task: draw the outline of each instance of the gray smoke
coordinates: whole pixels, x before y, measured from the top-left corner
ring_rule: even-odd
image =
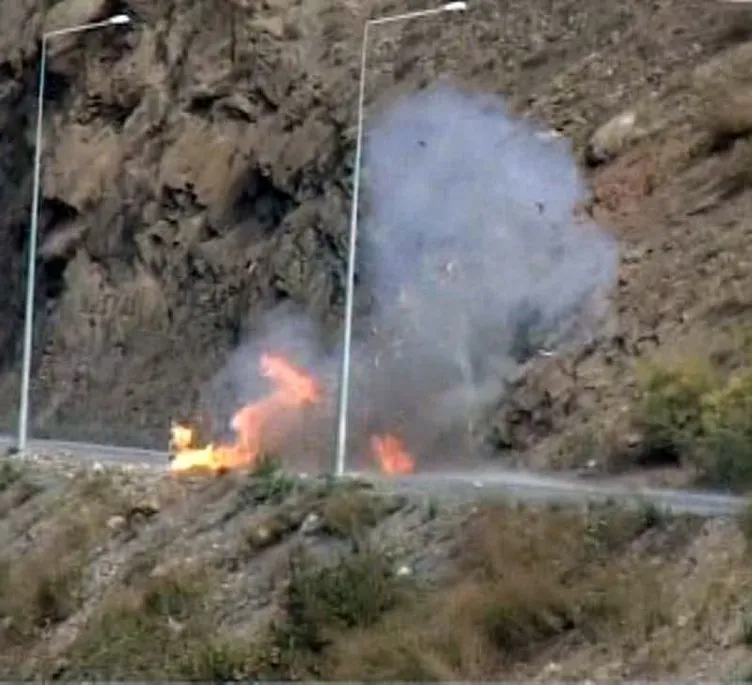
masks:
[[[528,123],[509,116],[502,101],[489,95],[470,94],[444,86],[404,97],[373,123],[367,135],[363,176],[364,192],[359,241],[361,274],[376,303],[369,322],[369,334],[354,341],[350,452],[360,456],[352,466],[363,466],[370,434],[381,432],[397,432],[425,464],[433,459],[462,458],[462,437],[475,411],[500,397],[508,373],[542,347],[560,346],[592,332],[586,324],[596,321],[618,271],[617,243],[600,229],[575,217],[575,209],[588,193],[565,140],[547,138]],[[311,326],[288,314],[273,315],[265,331],[236,354],[223,375],[232,388],[233,407],[259,394],[258,381],[249,381],[261,352],[270,347],[288,353],[297,363],[314,371],[327,384],[331,396],[319,431],[330,448],[338,361],[317,349]]]
[[[382,341],[366,343],[382,357],[378,368],[360,368],[358,401],[362,414],[380,427],[401,426],[412,444],[431,453],[458,448],[446,442],[447,430],[456,431],[477,408],[500,396],[506,374],[542,346],[552,347],[572,339],[572,333],[585,335],[583,313],[593,314],[614,281],[619,263],[616,241],[596,227],[576,220],[575,209],[588,193],[565,140],[547,138],[526,122],[509,116],[502,101],[489,95],[470,94],[444,86],[404,97],[371,126],[365,150],[366,215],[361,222],[361,242],[366,264],[367,284],[379,300],[373,324]]]

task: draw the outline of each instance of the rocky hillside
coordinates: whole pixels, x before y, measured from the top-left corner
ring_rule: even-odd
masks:
[[[547,680],[673,678],[685,683],[747,677],[751,666],[748,600],[752,579],[743,531],[749,536],[749,522],[676,518],[648,509],[627,514],[610,509],[539,511],[484,502],[402,496],[359,484],[290,477],[267,465],[250,474],[232,473],[219,478],[194,476],[177,478],[136,470],[103,469],[81,473],[59,457],[25,461],[4,461],[0,466],[0,672],[7,679],[240,681],[252,679],[433,680],[511,678]]]
[[[194,412],[210,379],[267,305],[291,299],[332,330],[340,318],[354,134],[358,55],[363,19],[370,14],[419,7],[422,3],[269,0],[198,3],[185,0],[60,0],[43,11],[31,0],[4,0],[0,5],[0,138],[2,181],[0,304],[2,308],[2,412],[9,425],[15,413],[20,352],[24,241],[27,232],[39,31],[126,11],[135,23],[51,43],[45,121],[43,208],[33,401],[34,434],[164,446],[169,417]],[[602,406],[617,413],[627,385],[618,380],[638,348],[681,338],[698,322],[688,313],[694,304],[705,309],[712,298],[700,288],[694,260],[701,248],[707,254],[703,282],[726,281],[728,256],[737,248],[739,204],[716,215],[683,200],[689,187],[677,168],[704,175],[718,159],[716,147],[685,163],[675,117],[652,129],[651,145],[640,148],[634,130],[617,135],[619,154],[630,144],[632,152],[613,161],[614,133],[586,148],[594,129],[636,103],[670,103],[662,112],[680,112],[693,68],[750,35],[749,11],[702,1],[614,2],[571,0],[475,0],[469,13],[382,28],[372,40],[367,94],[370,111],[440,76],[506,96],[512,110],[545,123],[573,139],[577,153],[593,162],[611,162],[593,175],[596,218],[618,231],[625,244],[623,270],[609,331],[577,373],[573,360],[552,360],[523,378],[511,401],[490,417],[492,438],[500,449],[524,452],[544,444],[534,462],[558,463],[567,449],[549,442],[569,420]],[[729,226],[722,244],[714,242],[718,225]]]

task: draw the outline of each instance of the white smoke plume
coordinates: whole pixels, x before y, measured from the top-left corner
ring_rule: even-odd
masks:
[[[403,97],[371,125],[366,143],[364,175],[366,213],[360,224],[368,287],[375,293],[378,302],[373,324],[384,340],[380,367],[359,369],[357,400],[362,412],[384,428],[401,425],[408,441],[429,458],[438,452],[459,448],[446,440],[477,408],[500,396],[505,375],[538,348],[566,342],[565,333],[587,334],[581,314],[603,304],[617,274],[618,252],[615,240],[598,228],[575,217],[576,208],[588,194],[566,140],[543,136],[526,121],[509,116],[501,99],[443,86]]]
[[[510,116],[501,99],[442,86],[404,97],[373,122],[367,134],[363,175],[363,210],[359,226],[360,273],[376,304],[367,327],[369,335],[355,339],[350,436],[353,467],[363,467],[370,434],[391,431],[401,436],[421,462],[463,460],[461,434],[475,410],[500,397],[506,374],[542,346],[551,347],[572,340],[572,334],[588,334],[582,314],[603,306],[618,270],[617,242],[599,228],[575,217],[575,209],[588,193],[565,139],[547,138],[527,122]],[[265,346],[288,351],[296,362],[320,375],[334,396],[339,369],[337,358],[317,351],[310,325],[287,314],[270,318],[270,327],[236,355],[222,376],[233,385],[232,402],[237,405],[251,398],[246,374]],[[334,426],[332,401],[321,426],[330,450]]]

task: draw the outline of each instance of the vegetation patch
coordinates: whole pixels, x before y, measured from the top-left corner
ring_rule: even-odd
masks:
[[[281,503],[290,496],[300,490],[300,484],[295,477],[285,472],[281,467],[281,460],[273,455],[264,455],[254,467],[239,493],[238,498],[245,506],[251,506],[264,504],[273,505]]]
[[[65,677],[129,679],[134,677],[208,679],[231,676],[237,662],[230,663],[230,651],[218,642],[211,623],[207,602],[210,592],[209,577],[198,571],[172,571],[164,574],[152,574],[136,585],[115,589],[106,596],[99,608],[82,629],[66,656],[69,666]]]
[[[0,562],[0,617],[2,624],[0,635],[0,646],[9,652],[27,646],[44,635],[49,628],[66,620],[79,608],[80,602],[79,590],[90,552],[95,542],[95,537],[91,522],[84,517],[81,521],[70,519],[58,521],[47,534],[29,553],[20,557],[5,557]]]
[[[23,478],[25,474],[25,470],[17,458],[9,457],[3,457],[0,461],[0,492],[3,492]]]
[[[479,514],[468,531],[456,574],[434,592],[416,596],[413,602],[389,614],[384,620],[337,643],[330,662],[331,676],[344,678],[427,679],[483,678],[530,656],[536,647],[569,632],[594,641],[605,631],[635,629],[631,607],[650,605],[654,607],[650,630],[661,624],[661,586],[636,570],[625,578],[614,556],[606,557],[604,551],[622,549],[643,530],[644,520],[640,516],[594,513],[586,517],[568,512],[515,512],[492,507]]]
[[[752,367],[745,366],[725,376],[707,360],[685,359],[669,365],[652,364],[643,368],[640,377],[640,397],[635,408],[634,421],[643,436],[642,460],[648,463],[659,463],[673,461],[690,465],[697,471],[699,481],[706,485],[739,490],[747,488],[752,484],[752,396]]]
[[[634,423],[643,436],[643,460],[650,463],[678,462],[702,435],[703,421],[703,401],[720,383],[713,365],[703,359],[686,359],[669,365],[649,364],[637,369],[641,395],[634,414]]]
[[[88,573],[105,540],[114,545],[131,544],[121,536],[114,538],[105,518],[114,509],[102,503],[115,501],[106,477],[75,481],[68,491],[87,497],[61,503],[54,531],[31,554],[0,565],[0,602],[4,672],[15,674],[22,663],[28,672],[52,678],[203,681],[216,682],[256,679],[479,679],[513,671],[555,644],[615,643],[636,649],[657,630],[672,623],[672,588],[659,568],[640,559],[660,552],[641,544],[647,530],[659,541],[672,520],[648,507],[629,513],[601,507],[587,511],[515,509],[482,506],[457,532],[452,565],[435,576],[412,575],[412,560],[375,545],[369,531],[404,502],[359,488],[333,488],[326,496],[314,487],[307,497],[295,497],[253,515],[257,522],[277,520],[281,530],[296,531],[313,512],[319,519],[316,537],[298,536],[287,568],[277,568],[283,579],[271,589],[269,624],[246,625],[256,620],[244,611],[228,611],[228,569],[195,558],[189,565],[176,558],[167,563],[154,539],[134,547],[116,578],[103,588],[93,586]],[[258,557],[247,563],[278,565],[278,556]],[[263,543],[244,541],[255,552],[270,542]]]
[[[660,528],[666,520],[644,510],[628,514],[604,510],[587,513],[518,511],[497,507],[482,510],[471,522],[460,549],[456,569],[435,587],[425,587],[395,573],[395,564],[388,554],[365,548],[340,558],[336,564],[320,567],[301,557],[294,562],[283,608],[283,618],[272,627],[267,644],[256,651],[264,656],[253,671],[265,677],[404,680],[484,678],[531,656],[537,648],[565,634],[596,641],[614,632],[629,633],[635,643],[667,622],[669,602],[654,568],[627,566],[623,560],[633,542],[650,527]]]
[[[0,518],[6,517],[17,508],[23,505],[44,490],[43,486],[38,482],[21,466],[6,460],[0,467]]]
[[[292,558],[290,579],[283,606],[283,619],[272,626],[269,638],[269,646],[263,651],[270,656],[262,668],[268,675],[289,678],[307,674],[313,676],[322,674],[322,659],[329,649],[350,632],[364,630],[376,625],[385,615],[412,598],[413,589],[410,580],[398,576],[387,555],[373,549],[360,549],[354,553],[342,555],[333,565],[321,566],[313,564],[302,555]]]
[[[249,558],[256,553],[280,543],[293,533],[298,530],[303,523],[307,515],[308,508],[299,503],[295,503],[280,508],[264,516],[250,524],[243,532],[241,548],[242,556]]]
[[[403,498],[378,495],[362,489],[351,488],[338,491],[322,500],[318,513],[321,518],[323,531],[333,536],[348,539],[361,539],[367,531],[379,523],[383,519],[399,510],[404,504]]]
[[[66,487],[61,488],[59,497],[51,502],[48,519],[33,519],[39,527],[33,533],[33,541],[26,550],[11,548],[0,560],[0,659],[2,663],[16,663],[17,659],[81,609],[85,598],[84,586],[90,565],[103,544],[112,534],[109,524],[113,516],[126,512],[131,501],[127,491],[118,487],[108,474],[89,473],[75,476]],[[13,508],[33,496],[41,488],[23,472],[19,472],[0,496],[5,515],[11,515]]]

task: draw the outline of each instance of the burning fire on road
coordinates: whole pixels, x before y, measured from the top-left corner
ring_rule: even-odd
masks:
[[[198,470],[206,470],[214,472],[253,467],[264,455],[264,439],[272,422],[289,413],[301,412],[306,408],[320,403],[324,392],[317,379],[282,356],[265,352],[260,359],[260,373],[272,383],[272,393],[239,409],[232,418],[231,425],[236,439],[230,443],[211,443],[201,446],[197,444],[197,430],[192,426],[176,422],[171,426],[170,446],[170,471],[177,473]],[[372,455],[382,472],[388,475],[402,475],[414,472],[415,460],[398,437],[390,434],[372,436],[371,442]]]

